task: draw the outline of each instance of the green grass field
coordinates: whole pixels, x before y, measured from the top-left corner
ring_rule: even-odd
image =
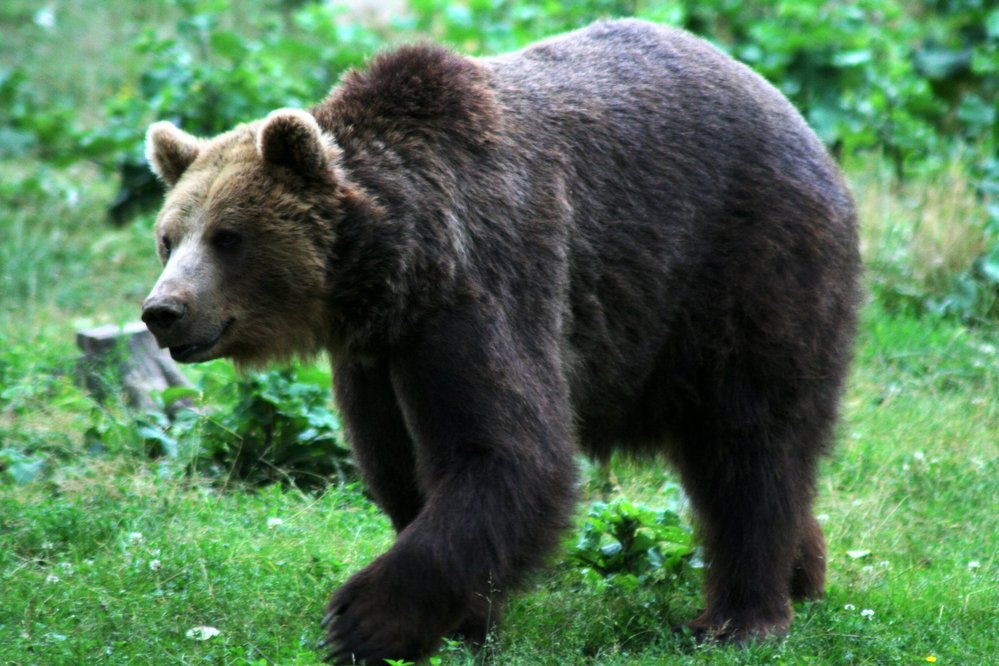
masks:
[[[995,554],[999,534],[996,443],[999,439],[999,386],[996,339],[955,325],[887,315],[874,304],[866,309],[857,365],[847,400],[840,446],[824,467],[817,507],[830,547],[828,600],[801,608],[791,637],[744,649],[705,647],[692,650],[669,634],[668,627],[694,614],[701,601],[694,578],[677,587],[624,592],[585,585],[578,571],[556,562],[537,578],[536,586],[512,603],[502,631],[487,651],[496,663],[734,663],[918,663],[985,664],[999,651]],[[4,437],[66,438],[68,464],[46,483],[0,486],[0,571],[4,592],[0,609],[0,664],[103,663],[314,663],[323,604],[331,588],[386,547],[392,536],[387,522],[356,488],[333,489],[318,497],[272,487],[252,492],[159,475],[156,464],[124,455],[81,457],[70,450],[79,437],[71,407],[57,404],[20,414],[21,427],[4,418]],[[613,470],[622,494],[655,507],[670,473],[659,466],[618,462]],[[442,663],[471,663],[471,655],[452,647],[442,654]],[[198,626],[216,627],[220,634],[203,642],[186,636]]]
[[[133,414],[117,400],[98,404],[76,384],[74,331],[87,326],[136,320],[140,302],[158,273],[148,214],[116,229],[106,222],[105,210],[117,187],[104,171],[84,162],[65,167],[52,158],[5,157],[0,163],[0,664],[315,664],[324,604],[333,589],[387,547],[392,538],[391,526],[356,486],[332,487],[320,495],[274,486],[252,488],[179,472],[162,459],[151,459],[137,439]],[[791,636],[742,648],[690,645],[669,628],[693,617],[703,602],[695,572],[676,583],[628,590],[592,584],[559,553],[506,611],[503,628],[477,657],[458,644],[446,644],[434,664],[990,664],[999,656],[999,329],[987,320],[972,326],[900,304],[884,284],[934,285],[967,264],[984,247],[983,204],[973,193],[960,158],[931,174],[900,185],[885,177],[880,159],[869,156],[849,160],[847,170],[860,206],[871,296],[865,308],[837,446],[823,466],[816,509],[829,544],[828,599],[799,607]],[[65,9],[72,26],[47,37],[24,23],[34,5],[14,2],[0,12],[4,27],[0,65],[8,67],[32,54],[48,57],[32,70],[83,104],[96,102],[137,67],[117,44],[127,32],[104,10]],[[674,476],[661,464],[616,460],[611,467],[612,493],[654,507],[672,506]],[[124,2],[123,22],[156,22],[172,9]],[[55,57],[58,40],[80,37],[72,57]],[[590,491],[583,506],[604,492]]]

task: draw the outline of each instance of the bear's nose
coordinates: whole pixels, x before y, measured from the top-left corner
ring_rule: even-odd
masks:
[[[182,318],[185,312],[185,305],[176,298],[158,298],[147,300],[144,304],[141,319],[154,334],[165,333]]]

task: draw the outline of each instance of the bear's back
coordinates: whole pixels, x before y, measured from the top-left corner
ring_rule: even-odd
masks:
[[[558,142],[563,154],[586,153],[586,169],[595,170],[592,158],[616,152],[648,167],[665,162],[683,161],[682,172],[703,176],[702,184],[717,190],[721,178],[742,177],[738,166],[765,164],[775,168],[789,159],[798,159],[811,174],[834,182],[836,170],[816,137],[796,110],[778,90],[746,66],[730,58],[709,43],[684,31],[633,19],[602,21],[580,30],[549,39],[515,52],[478,61],[489,69],[508,117],[507,128],[530,140],[541,136],[545,142]]]
[[[552,189],[566,192],[569,206],[569,302],[566,315],[567,371],[578,413],[588,415],[580,424],[584,446],[612,439],[653,437],[671,417],[667,405],[684,404],[690,397],[661,394],[659,386],[681,386],[697,395],[710,389],[698,385],[709,369],[735,350],[780,349],[814,372],[836,374],[843,361],[821,354],[810,357],[808,340],[824,339],[837,349],[851,326],[857,268],[855,221],[852,200],[831,157],[794,107],[769,82],[700,39],[684,32],[635,20],[602,22],[512,53],[479,61],[490,69],[505,117],[504,127],[531,160],[560,163],[563,182]],[[654,424],[635,417],[638,413],[658,415]],[[687,331],[691,325],[710,333],[697,337]],[[641,407],[647,399],[660,406],[654,411]]]

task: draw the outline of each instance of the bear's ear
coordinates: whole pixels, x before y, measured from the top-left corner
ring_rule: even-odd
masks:
[[[280,109],[270,113],[261,125],[257,141],[257,149],[263,160],[269,163],[285,167],[301,175],[315,175],[328,169],[332,153],[336,148],[333,138],[328,134],[323,133],[316,120],[312,115],[304,111],[293,109]]]
[[[173,187],[198,155],[201,141],[193,136],[181,130],[170,122],[162,121],[149,126],[146,137],[146,158],[155,174],[169,187]]]

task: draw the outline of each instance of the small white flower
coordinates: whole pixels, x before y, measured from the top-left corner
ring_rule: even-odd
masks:
[[[981,567],[981,565],[980,561],[976,560],[972,560],[967,563],[967,567],[970,569],[977,569]]]
[[[197,626],[188,630],[185,635],[188,638],[201,641],[205,641],[217,636],[221,633],[219,629],[211,626]]]
[[[73,565],[69,562],[61,562],[57,565],[61,570],[67,574],[73,574]]]
[[[852,611],[856,610],[856,606],[853,604],[848,603],[844,605],[844,610],[851,611]]]
[[[41,543],[41,548],[44,550],[54,550],[55,546],[54,546],[53,542],[48,541]]]
[[[142,543],[144,539],[144,535],[140,532],[135,531],[128,533],[128,542],[131,544],[135,544]]]
[[[872,609],[862,609],[860,613],[861,616],[869,619],[873,617],[875,613]]]
[[[823,513],[815,516],[817,522],[822,523],[822,524],[827,523],[830,519],[830,515],[827,513]]]
[[[49,574],[46,578],[46,583],[51,584],[57,583],[60,582],[60,578],[57,575],[53,574]]]
[[[157,571],[161,569],[162,564],[159,559],[154,559],[148,562],[148,566],[151,571]]]
[[[858,559],[866,557],[870,555],[872,551],[865,549],[856,549],[854,550],[848,550],[847,555],[852,559]]]
[[[33,19],[34,23],[40,27],[47,30],[52,30],[56,25],[56,18],[54,10],[50,7],[45,7],[35,12]]]
[[[283,525],[283,519],[275,517],[272,517],[267,519],[267,526],[270,530],[277,527]]]
[[[913,458],[917,461],[922,462],[925,460],[925,454],[921,451],[915,451],[913,454]]]

